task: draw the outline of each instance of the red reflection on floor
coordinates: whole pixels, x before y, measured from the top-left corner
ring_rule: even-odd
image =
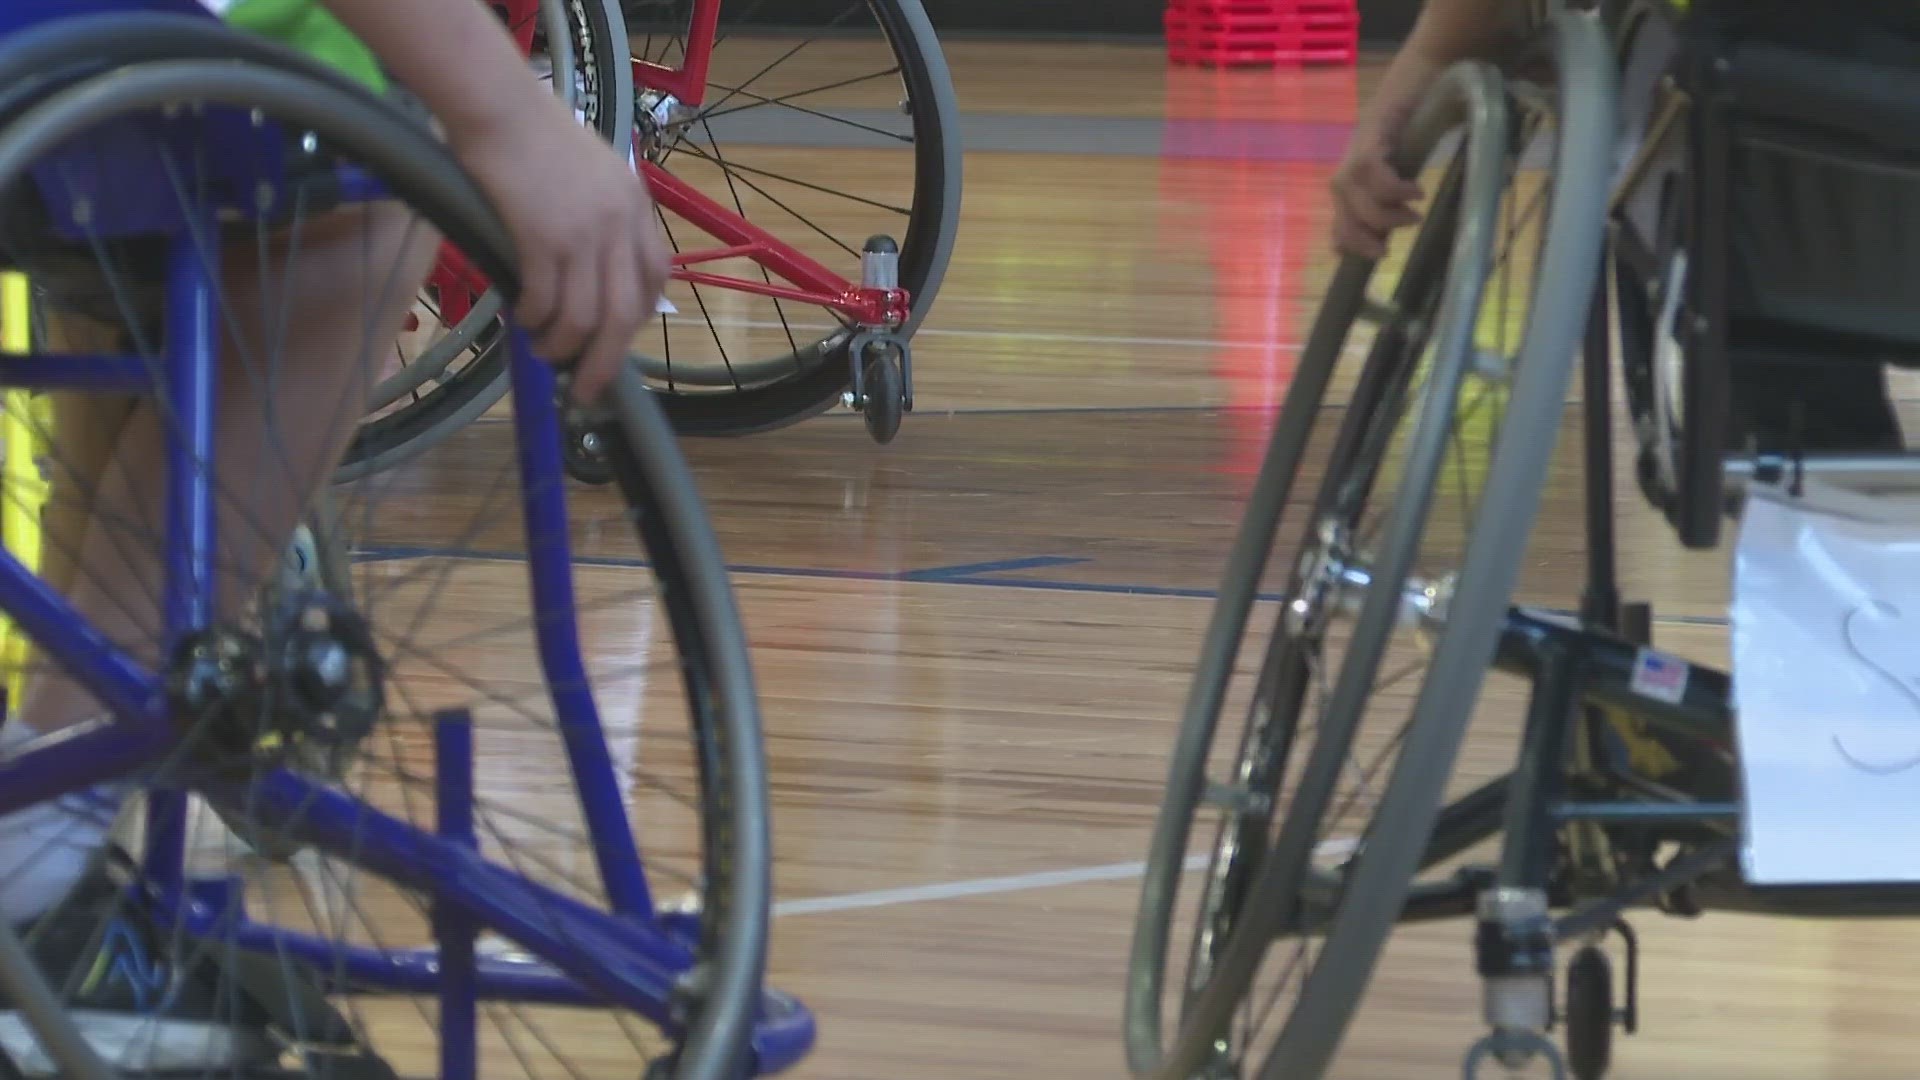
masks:
[[[1274,416],[1291,382],[1299,350],[1333,260],[1326,239],[1326,184],[1356,112],[1357,89],[1354,69],[1203,70],[1171,67],[1167,73],[1166,131],[1160,168],[1161,244],[1186,248],[1203,241],[1211,252],[1212,282],[1195,292],[1212,297],[1214,336],[1221,344],[1210,352],[1208,375],[1223,384],[1230,437],[1218,468],[1231,475],[1251,477],[1257,470]]]

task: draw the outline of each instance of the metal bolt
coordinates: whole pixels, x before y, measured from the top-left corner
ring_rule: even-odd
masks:
[[[326,643],[312,658],[315,672],[326,687],[338,687],[344,685],[348,677],[350,660],[345,650],[336,643]]]
[[[1545,917],[1549,912],[1548,901],[1542,890],[1508,887],[1498,887],[1483,891],[1480,895],[1476,907],[1480,919],[1497,922],[1506,922]]]

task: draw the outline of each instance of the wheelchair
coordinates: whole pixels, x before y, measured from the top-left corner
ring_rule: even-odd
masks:
[[[1798,498],[1820,478],[1877,484],[1913,467],[1885,433],[1818,421],[1815,405],[1756,409],[1747,364],[1781,342],[1841,364],[1910,355],[1912,254],[1898,209],[1916,199],[1912,49],[1863,58],[1828,11],[1821,32],[1779,33],[1769,5],[1695,0],[1690,11],[1637,2],[1542,14],[1526,48],[1502,64],[1465,63],[1448,72],[1413,120],[1396,162],[1404,174],[1432,176],[1426,219],[1408,245],[1379,266],[1349,258],[1338,267],[1309,336],[1234,545],[1188,699],[1145,872],[1126,989],[1125,1038],[1132,1073],[1161,1080],[1240,1076],[1308,1080],[1327,1075],[1395,926],[1468,919],[1487,1032],[1468,1049],[1464,1074],[1545,1063],[1554,1076],[1596,1080],[1609,1070],[1615,1030],[1638,1027],[1638,948],[1625,913],[1647,907],[1683,917],[1718,910],[1821,916],[1913,914],[1920,895],[1902,883],[1761,882],[1749,869],[1750,826],[1729,674],[1651,648],[1651,605],[1622,602],[1616,533],[1613,356],[1620,356],[1640,491],[1693,550],[1717,545],[1726,519],[1764,498]],[[1557,606],[1516,602],[1565,588],[1576,569],[1535,546],[1533,524],[1546,489],[1583,493],[1584,590]],[[1584,428],[1577,467],[1553,454],[1570,409]],[[1270,640],[1240,656],[1255,609],[1275,619]],[[1487,669],[1516,677],[1527,692],[1501,699]],[[1223,712],[1246,716],[1239,738],[1215,740]],[[1625,954],[1624,989],[1605,944],[1616,934]],[[1862,252],[1861,221],[1887,232]],[[1298,545],[1276,546],[1286,516]],[[1839,402],[1868,416],[1884,403]]]
[[[159,1072],[251,1077],[544,1074],[732,1079],[790,1068],[813,1044],[814,1020],[800,1003],[764,985],[771,886],[768,798],[756,692],[741,623],[717,544],[668,420],[636,369],[590,419],[625,505],[605,530],[570,519],[562,459],[561,375],[532,355],[524,333],[505,328],[512,425],[456,435],[457,459],[424,488],[345,489],[340,510],[363,544],[344,590],[274,589],[234,604],[240,571],[270,564],[264,507],[325,483],[286,472],[292,413],[335,410],[346,431],[358,413],[309,389],[267,394],[287,372],[280,362],[298,255],[329,235],[370,262],[355,281],[390,281],[407,254],[441,237],[509,299],[517,288],[506,227],[419,116],[287,50],[228,30],[194,0],[13,0],[0,6],[0,263],[33,287],[33,331],[0,354],[0,388],[140,402],[164,477],[150,518],[115,516],[95,480],[84,541],[156,568],[148,592],[89,607],[67,599],[12,552],[0,554],[0,611],[30,644],[36,676],[57,670],[95,702],[99,715],[0,755],[0,815],[90,796],[106,783],[139,794],[146,826],[136,850],[105,846],[84,883],[29,926],[0,925],[0,1068],[24,1076]],[[131,1028],[104,1051],[73,1004],[102,979],[146,1002],[149,1021],[199,999],[222,1034],[219,1064],[184,1065]],[[47,951],[77,931],[82,941],[170,943],[177,980],[154,986],[137,953],[102,953],[98,971],[58,969]],[[254,859],[190,811],[201,804],[313,858]],[[227,394],[262,394],[264,417],[222,429],[214,407]],[[216,471],[240,438],[260,440],[249,480]],[[43,446],[48,476],[83,483],[60,437]],[[343,231],[378,217],[396,222],[391,250]],[[384,342],[368,323],[359,368],[369,383]],[[624,643],[612,661],[582,648],[612,635]],[[397,497],[402,512],[376,515],[373,495]],[[69,537],[42,533],[42,560]],[[118,606],[107,623],[81,615]]]
[[[632,158],[661,208],[661,223],[676,253],[669,311],[638,345],[638,361],[680,433],[713,437],[750,435],[789,426],[840,406],[858,412],[875,443],[891,443],[914,401],[910,343],[940,289],[957,235],[963,179],[957,101],[941,45],[920,0],[837,0],[823,37],[786,44],[766,39],[762,5],[711,0],[565,0],[584,119]],[[411,461],[492,408],[508,390],[497,301],[454,256],[436,272],[421,325],[425,342],[390,366],[338,475],[347,482]],[[612,477],[589,430],[569,414],[566,467],[581,483],[606,484]],[[515,26],[557,0],[494,0]],[[831,148],[796,154],[796,145]]]
[[[396,350],[396,363],[370,390],[367,426],[349,446],[338,474],[343,483],[417,457],[502,400],[508,389],[500,327],[501,297],[456,249],[447,246],[428,281],[407,342]],[[630,73],[624,61],[627,39],[617,5],[586,0],[515,0],[494,6],[509,34],[582,119],[622,153],[630,152],[633,96]],[[12,390],[0,405],[0,441],[7,448],[0,470],[0,542],[30,570],[38,571],[44,508],[54,491],[39,470],[56,421],[47,401],[26,390]],[[350,543],[323,496],[287,556],[297,570],[330,587],[339,586]],[[0,348],[17,355],[31,352],[32,284],[16,272],[0,278]],[[11,674],[7,701],[19,700],[26,643],[0,618],[0,654]],[[572,71],[572,78],[554,78],[555,71]]]

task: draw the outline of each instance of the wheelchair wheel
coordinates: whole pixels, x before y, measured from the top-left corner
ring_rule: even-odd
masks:
[[[672,195],[663,195],[665,230],[693,272],[732,242],[735,230],[756,231],[860,285],[867,238],[880,234],[897,242],[897,286],[910,294],[911,308],[898,334],[909,339],[935,303],[953,249],[961,207],[962,163],[957,102],[942,48],[921,0],[836,0],[822,10],[832,28],[802,42],[755,34],[756,24],[778,21],[749,4],[723,4],[707,80],[708,98],[697,109],[676,105],[660,72],[688,60],[687,28],[705,5],[697,0],[627,3],[642,106],[636,143],[657,189],[678,184],[706,194],[715,203],[675,209]],[[667,317],[641,343],[644,369],[679,431],[698,436],[744,435],[794,424],[839,404],[854,374],[849,349],[858,327],[823,303],[825,294],[797,300],[751,291],[782,281],[750,263],[732,277],[683,275],[668,294],[682,314]]]
[[[1688,199],[1686,162],[1690,152],[1679,102],[1662,88],[1676,60],[1678,37],[1646,4],[1626,4],[1616,49],[1622,80],[1623,143],[1636,147],[1637,167],[1623,182],[1607,252],[1604,285],[1608,292],[1611,347],[1619,354],[1626,405],[1636,439],[1635,475],[1644,498],[1670,517],[1677,509],[1684,385],[1680,340],[1688,268],[1681,231]]]
[[[377,379],[371,393],[368,414],[342,462],[336,479],[345,482],[401,464],[434,446],[496,405],[508,392],[500,298],[461,252],[449,247],[430,278],[405,336]],[[537,70],[573,103],[582,122],[602,134],[621,154],[632,152],[634,96],[625,25],[614,0],[564,0],[559,4],[530,0],[494,4],[521,47],[531,52]]]
[[[771,883],[765,783],[755,689],[725,569],[667,419],[631,373],[601,428],[626,504],[608,520],[640,523],[620,564],[651,568],[612,576],[572,565],[554,374],[516,343],[511,361],[515,424],[469,431],[425,483],[395,473],[341,490],[338,519],[371,557],[353,567],[344,597],[315,597],[290,615],[265,604],[219,607],[217,620],[160,631],[161,581],[171,597],[196,575],[138,570],[195,564],[160,513],[116,513],[176,487],[132,481],[139,461],[207,462],[180,452],[175,394],[146,395],[132,432],[119,457],[90,487],[95,512],[76,565],[103,566],[109,550],[143,588],[115,590],[83,573],[72,602],[173,696],[181,742],[139,778],[149,812],[143,856],[109,858],[21,935],[95,1049],[125,1070],[190,1075],[277,1075],[281,1066],[326,1075],[461,1074],[478,1059],[493,1074],[733,1078],[789,1067],[811,1043],[811,1018],[794,1002],[762,989]],[[241,45],[213,61],[228,33],[209,20],[125,14],[61,22],[19,37],[22,49],[56,39],[88,58],[117,32],[202,39],[198,60],[122,58],[110,75],[60,85],[0,129],[0,192],[9,208],[45,204],[39,227],[7,213],[0,254],[34,283],[46,318],[115,325],[132,356],[122,371],[168,368],[167,387],[206,385],[179,363],[179,334],[231,341],[222,394],[314,375],[297,361],[263,297],[326,298],[320,251],[365,259],[352,280],[399,281],[428,267],[439,235],[457,244],[510,296],[514,282],[507,234],[476,188],[421,125],[290,55]],[[221,580],[276,556],[274,514],[290,528],[321,475],[300,475],[291,450],[320,416],[353,423],[352,377],[329,394],[315,385],[220,428],[217,475],[208,478]],[[72,948],[107,936],[177,969],[183,990],[140,1017],[142,1036],[112,1044]],[[198,331],[169,324],[161,347],[153,310],[211,235],[186,232],[160,260],[150,239],[161,208],[186,223],[220,220],[225,263]],[[267,837],[307,844],[325,857],[305,867],[253,861],[185,818],[184,789]],[[24,1073],[50,1069],[28,1024],[0,1008],[0,1047]],[[676,672],[690,722],[676,733],[653,708],[643,731],[633,710]],[[373,180],[395,200],[361,207],[331,203],[343,170]],[[325,307],[363,351],[381,338],[375,316],[344,302]],[[617,631],[632,646],[611,660],[582,655],[581,641]],[[214,655],[238,682],[180,677]],[[76,471],[65,461],[64,431],[49,451],[56,476]],[[379,317],[399,321],[410,296],[403,287]],[[163,198],[115,199],[117,182]],[[644,863],[630,822],[648,821]],[[619,555],[609,528],[593,554]],[[633,615],[657,603],[663,626]],[[178,1040],[143,1034],[179,1023]]]
[[[1469,103],[1476,121],[1411,250],[1390,301],[1367,298],[1368,266],[1345,265],[1323,303],[1240,533],[1191,692],[1147,868],[1128,981],[1127,1036],[1134,1073],[1162,1079],[1245,1075],[1311,1080],[1327,1070],[1394,922],[1418,900],[1447,896],[1445,884],[1415,877],[1460,853],[1432,850],[1429,838],[1537,504],[1599,258],[1612,119],[1612,73],[1604,39],[1587,16],[1558,17],[1542,43],[1557,79],[1542,92],[1516,87],[1511,141],[1497,78],[1481,69],[1456,69],[1420,115],[1437,125]],[[1324,469],[1272,636],[1254,671],[1241,671],[1237,650],[1291,488],[1309,467]],[[1210,849],[1190,858],[1203,867],[1185,971],[1166,962],[1195,817],[1202,808],[1218,820]],[[1314,429],[1337,361],[1359,316],[1378,325],[1350,399],[1330,434]],[[1245,730],[1225,762],[1211,761],[1219,711],[1240,703],[1248,710]],[[1415,166],[1440,131],[1416,123],[1405,150]],[[1371,708],[1401,713],[1399,723],[1365,723]],[[1162,1043],[1161,1016],[1176,1013],[1178,1034]],[[1529,154],[1545,149],[1552,163],[1543,179]],[[1552,101],[1566,113],[1562,124],[1541,107]]]

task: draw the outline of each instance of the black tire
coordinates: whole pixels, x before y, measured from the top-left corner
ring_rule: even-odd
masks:
[[[1618,39],[1614,48],[1622,73],[1622,142],[1648,157],[1640,173],[1623,186],[1614,213],[1605,274],[1627,410],[1636,436],[1635,475],[1645,500],[1671,518],[1677,508],[1680,433],[1665,384],[1675,373],[1660,369],[1662,336],[1673,329],[1669,320],[1686,318],[1678,308],[1679,209],[1685,205],[1687,143],[1682,128],[1655,128],[1668,101],[1662,85],[1674,62],[1677,36],[1645,0],[1611,0]]]
[[[944,54],[920,0],[867,0],[869,8],[891,45],[907,90],[916,148],[914,203],[908,229],[900,244],[899,282],[912,296],[911,315],[900,332],[909,339],[932,306],[944,278],[958,228],[962,162],[958,130],[958,108]],[[847,349],[852,332],[838,332],[781,357],[756,362],[755,367],[792,369],[792,376],[724,391],[661,394],[663,408],[678,432],[701,437],[743,436],[779,429],[820,414],[838,404],[851,382]],[[504,393],[504,353],[493,347],[413,405],[364,425],[337,477],[342,482],[394,467],[425,451],[491,408]],[[659,391],[658,361],[644,361]]]
[[[866,397],[863,408],[863,418],[866,429],[875,443],[886,446],[898,435],[905,413],[905,390],[903,373],[898,357],[884,351],[879,355],[872,356],[866,363],[863,379],[863,386]]]
[[[1300,1001],[1260,1070],[1261,1080],[1313,1080],[1328,1070],[1426,852],[1445,790],[1494,651],[1542,495],[1602,257],[1617,106],[1616,70],[1606,37],[1590,15],[1568,9],[1550,18],[1535,43],[1552,63],[1557,136],[1544,231],[1508,404],[1469,533],[1470,540],[1400,753],[1376,810],[1375,823],[1343,884],[1339,909],[1329,922],[1323,955],[1301,987]]]
[[[1367,706],[1388,635],[1399,620],[1464,372],[1457,368],[1473,349],[1481,287],[1494,268],[1488,252],[1509,149],[1502,124],[1497,139],[1467,139],[1467,175],[1426,391],[1390,515],[1370,550],[1366,582],[1345,654],[1310,748],[1292,747],[1297,724],[1269,721],[1232,784],[1247,787],[1246,762],[1274,760],[1275,791],[1240,791],[1230,807],[1254,806],[1277,821],[1278,838],[1262,836],[1237,889],[1241,902],[1231,925],[1197,931],[1209,935],[1204,981],[1182,997],[1180,1036],[1162,1051],[1158,1027],[1166,934],[1187,849],[1188,819],[1205,789],[1206,754],[1290,479],[1260,478],[1230,566],[1189,703],[1147,869],[1128,988],[1128,1056],[1136,1075],[1185,1080],[1216,1066],[1234,1019],[1270,946],[1283,934],[1324,939],[1257,1073],[1264,1080],[1316,1080],[1326,1073],[1429,852],[1434,822],[1488,664],[1544,482],[1600,257],[1614,110],[1612,58],[1596,26],[1583,14],[1562,14],[1539,39],[1557,62],[1558,93],[1515,96],[1561,107],[1547,222],[1520,349],[1512,365],[1505,418],[1493,434],[1483,493],[1461,524],[1468,536],[1458,576],[1421,619],[1437,618],[1427,670],[1384,787],[1342,865],[1327,873],[1313,866],[1318,835]],[[1360,308],[1367,267],[1348,264],[1335,279],[1270,449],[1266,469],[1296,470],[1315,400],[1296,411],[1293,394],[1326,377],[1344,334]],[[1378,409],[1365,371],[1334,447],[1322,493],[1368,489],[1380,473],[1352,453],[1393,435],[1357,412]],[[1415,123],[1408,134],[1402,167],[1416,167],[1439,133]],[[1274,809],[1288,757],[1306,762],[1284,811]],[[1317,578],[1315,590],[1293,594],[1309,624],[1327,604]],[[1236,830],[1215,849],[1215,865],[1246,850]],[[1270,716],[1291,707],[1269,683]],[[1421,311],[1395,302],[1395,320],[1420,320]],[[1428,124],[1443,119],[1438,96],[1422,110]],[[1311,531],[1299,567],[1321,547]],[[1463,91],[1458,80],[1436,94]]]
[[[1323,725],[1311,745],[1297,746],[1306,646],[1296,646],[1282,624],[1266,650],[1233,774],[1251,793],[1253,810],[1224,818],[1205,879],[1175,1037],[1163,1043],[1160,1027],[1170,931],[1195,813],[1208,786],[1208,760],[1248,619],[1328,391],[1355,322],[1363,317],[1373,264],[1349,258],[1343,262],[1322,302],[1242,522],[1192,685],[1147,865],[1129,970],[1126,1028],[1130,1068],[1139,1077],[1180,1080],[1232,1067],[1217,1058],[1235,1051],[1229,1026],[1271,943],[1298,914],[1295,901],[1307,891],[1308,861],[1288,855],[1284,847],[1310,848],[1314,837],[1290,841],[1291,833],[1315,828],[1333,794],[1298,791],[1283,807],[1279,792],[1291,758],[1332,759],[1337,766],[1358,725],[1358,713]],[[1420,169],[1438,138],[1464,120],[1473,127],[1417,238],[1392,300],[1400,316],[1374,340],[1338,428],[1313,510],[1302,523],[1309,546],[1323,519],[1364,496],[1400,412],[1420,414],[1427,448],[1408,474],[1418,476],[1437,468],[1455,406],[1453,394],[1436,389],[1424,403],[1404,404],[1414,368],[1431,341],[1437,369],[1462,372],[1493,238],[1492,223],[1504,183],[1508,130],[1501,79],[1490,67],[1474,64],[1450,70],[1411,127],[1404,161],[1410,172]],[[1353,637],[1372,644],[1351,647],[1340,678],[1377,667],[1393,622],[1386,605],[1372,604]],[[1418,513],[1391,543],[1409,560],[1422,523]],[[1283,813],[1288,832],[1270,846],[1269,829]],[[1286,592],[1301,596],[1303,567],[1297,567]],[[1281,885],[1267,880],[1284,863]]]
[[[689,472],[657,407],[623,383],[616,417],[625,493],[639,512],[641,537],[671,621],[691,706],[691,732],[698,761],[699,799],[706,868],[705,929],[698,944],[707,993],[693,1000],[675,1075],[686,1080],[736,1080],[749,1051],[747,1039],[760,1005],[771,889],[767,805],[757,695],[729,580]],[[126,115],[140,115],[184,101],[258,111],[286,125],[317,134],[323,144],[350,158],[455,243],[511,298],[518,286],[508,232],[479,189],[426,127],[357,87],[324,75],[289,51],[239,42],[223,58],[118,64],[110,76],[73,84],[12,119],[0,136],[0,180],[13,180],[77,134]],[[111,38],[130,16],[64,20],[59,27],[77,56],[97,56],[89,31]],[[219,35],[232,45],[240,40],[217,26],[188,16],[142,16],[154,32]],[[0,71],[9,54],[0,47]]]
[[[1612,967],[1607,955],[1596,946],[1588,945],[1578,951],[1568,966],[1563,1007],[1565,1045],[1569,1068],[1576,1080],[1602,1080],[1610,1068],[1614,1020]]]
[[[961,198],[961,159],[958,108],[945,56],[920,0],[866,0],[866,5],[890,44],[906,89],[915,146],[915,185],[908,229],[899,239],[899,285],[910,293],[912,309],[901,335],[910,338],[934,303],[947,268],[958,226]],[[841,331],[780,357],[753,364],[792,369],[791,376],[726,391],[662,394],[662,405],[679,432],[695,436],[740,436],[778,429],[815,416],[838,404],[852,382],[848,351],[852,331]],[[657,390],[661,382],[651,360],[647,364]]]

